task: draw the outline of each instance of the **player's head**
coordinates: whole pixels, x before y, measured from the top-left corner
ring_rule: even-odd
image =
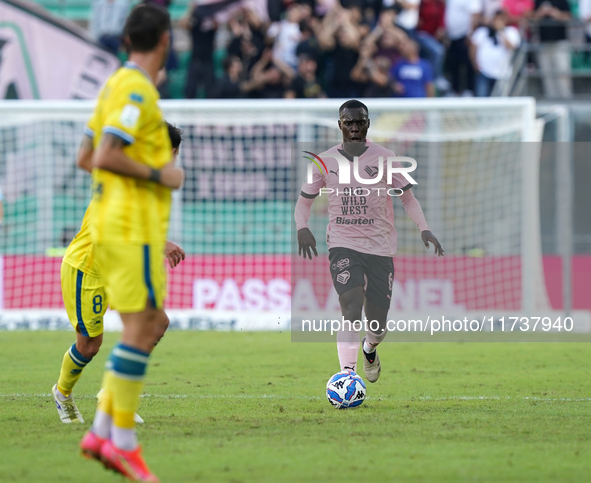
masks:
[[[140,4],[132,9],[126,21],[123,32],[123,38],[128,54],[154,52],[161,56],[162,67],[167,58],[170,45],[170,35],[171,23],[170,16],[167,10],[157,5],[151,4]]]
[[[370,124],[368,109],[366,105],[357,100],[349,100],[342,104],[339,109],[339,116],[338,125],[343,134],[343,143],[365,143],[367,134]]]
[[[178,127],[174,126],[167,122],[166,122],[171,143],[172,147],[173,159],[174,162],[176,159],[176,157],[179,153],[180,149],[180,145],[182,141],[182,132]]]

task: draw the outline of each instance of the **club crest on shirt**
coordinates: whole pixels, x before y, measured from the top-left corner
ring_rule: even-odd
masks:
[[[349,271],[345,271],[337,275],[336,279],[337,281],[338,282],[342,284],[346,284],[350,277],[350,273]]]
[[[379,168],[378,167],[366,166],[364,170],[372,178],[373,178],[378,174],[379,170]]]

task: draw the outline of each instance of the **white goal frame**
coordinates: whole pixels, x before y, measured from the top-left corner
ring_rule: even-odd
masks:
[[[305,126],[312,120],[318,123],[320,118],[336,124],[338,108],[346,99],[326,99],[322,100],[180,100],[160,101],[165,117],[172,123],[181,124],[185,122],[194,123],[202,119],[209,124],[234,124],[251,123],[252,117],[243,119],[235,113],[242,111],[256,113],[258,120],[287,122],[299,125],[298,140],[303,142],[311,140]],[[372,109],[398,111],[419,110],[428,111],[428,129],[419,139],[426,141],[439,141],[450,138],[447,134],[442,135],[437,126],[438,114],[447,110],[482,111],[489,109],[519,110],[520,114],[518,121],[522,143],[540,143],[544,125],[536,120],[536,106],[534,98],[440,98],[436,99],[363,99],[372,114]],[[522,192],[523,214],[521,222],[522,300],[520,312],[534,314],[535,309],[548,306],[543,280],[539,196],[539,157],[522,156]],[[41,119],[87,121],[96,101],[67,101],[0,101],[0,127],[13,126],[31,119]],[[173,233],[177,228],[173,213],[171,227]],[[544,287],[543,294],[536,288],[540,286]],[[464,139],[467,133],[459,133]],[[498,126],[501,131],[508,127]],[[180,201],[177,196],[177,206]]]

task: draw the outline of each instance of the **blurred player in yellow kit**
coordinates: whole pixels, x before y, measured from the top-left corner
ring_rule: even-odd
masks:
[[[67,350],[64,356],[57,384],[53,386],[52,392],[61,421],[65,423],[83,423],[84,421],[72,397],[73,388],[81,376],[83,370],[98,352],[103,342],[103,320],[108,304],[102,280],[94,261],[90,228],[90,219],[93,203],[91,202],[83,219],[82,227],[68,248],[62,262],[61,273],[62,292],[68,317],[77,332],[76,342]],[[77,160],[78,166],[88,172],[92,172],[92,139],[95,133],[87,131],[87,141],[82,144]],[[165,247],[165,256],[172,269],[185,257],[183,249],[171,241],[167,241]],[[182,138],[179,129],[167,123],[168,133],[172,145],[173,163],[178,155]],[[157,341],[163,336],[168,326],[168,317],[158,325]],[[135,414],[136,422],[143,422],[139,416]]]
[[[103,378],[102,394],[91,430],[85,434],[80,444],[83,455],[100,460],[106,466],[134,481],[158,481],[145,464],[136,437],[134,415],[138,406],[150,353],[157,340],[158,327],[166,317],[163,307],[166,290],[164,252],[171,205],[171,190],[180,188],[183,180],[183,171],[171,164],[171,145],[164,120],[157,104],[159,97],[154,82],[168,55],[170,43],[170,18],[167,11],[155,5],[140,4],[131,11],[124,28],[123,39],[129,54],[129,61],[110,78],[102,89],[99,100],[88,126],[93,133],[93,184],[94,194],[89,218],[93,245],[93,255],[111,307],[120,313],[124,325],[120,341],[113,349]]]

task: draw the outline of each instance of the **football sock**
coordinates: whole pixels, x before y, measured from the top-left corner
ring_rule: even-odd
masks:
[[[375,352],[376,348],[376,346],[373,346],[368,343],[366,338],[363,344],[363,351],[367,354],[371,354]]]
[[[360,343],[359,333],[353,330],[342,329],[337,332],[337,349],[341,370],[345,370],[345,367],[350,368],[354,371],[356,371],[359,349],[361,344]]]
[[[109,385],[109,380],[113,374],[108,370],[104,373],[102,388],[99,394],[98,408],[97,409],[91,431],[97,436],[104,439],[110,439],[111,433],[113,404],[112,395]]]
[[[113,424],[111,437],[115,445],[120,449],[127,451],[131,451],[135,449],[138,445],[135,429],[127,429],[118,427]]]
[[[64,355],[59,377],[58,382],[58,398],[61,393],[65,398],[69,397],[84,368],[92,359],[84,358],[76,348],[75,342]]]
[[[92,432],[97,436],[103,439],[110,439],[111,435],[112,417],[108,414],[100,410],[96,410],[95,417],[92,428]]]
[[[368,361],[371,364],[375,361],[376,357],[376,353],[375,349],[372,353],[367,353],[364,349],[364,356]]]
[[[136,446],[134,414],[138,407],[149,356],[147,352],[120,343],[113,348],[109,363],[111,373],[107,385],[113,397],[113,421],[111,435],[114,446],[124,450],[133,450]]]

